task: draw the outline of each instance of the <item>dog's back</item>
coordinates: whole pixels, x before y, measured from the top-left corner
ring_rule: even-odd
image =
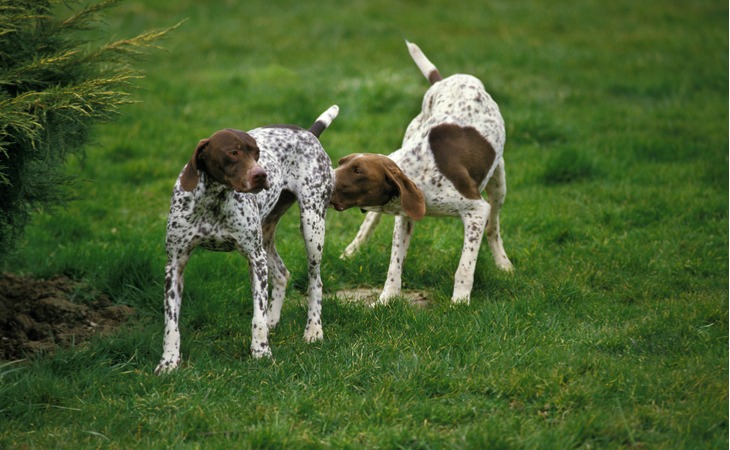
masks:
[[[319,137],[337,116],[339,110],[336,104],[319,116],[308,130],[290,125],[278,125],[262,127],[250,131],[249,134],[254,137],[259,144],[261,153],[259,162],[267,172],[272,189],[257,194],[261,217],[267,216],[278,203],[284,191],[293,194],[297,200],[311,201],[312,194],[319,198],[330,194],[332,190],[334,175],[330,159],[319,141]],[[320,208],[326,208],[325,201]]]
[[[473,129],[488,142],[491,148],[485,160],[477,164],[485,166],[476,175],[479,179],[470,191],[483,190],[488,179],[492,174],[504,151],[505,137],[504,122],[497,104],[487,92],[482,82],[474,76],[463,74],[456,74],[443,78],[435,66],[415,44],[407,43],[409,51],[418,68],[429,81],[431,85],[424,95],[421,112],[410,122],[404,135],[401,149],[389,155],[422,189],[430,206],[439,209],[438,204],[453,201],[442,198],[442,190],[423,188],[429,184],[438,187],[443,181],[429,174],[442,172],[443,165],[437,159],[446,157],[451,162],[455,162],[458,157],[451,150],[438,154],[433,147],[431,138],[424,140],[424,136],[431,136],[433,130],[447,124],[452,124],[463,129]],[[425,171],[421,168],[425,164],[431,167]],[[448,140],[448,131],[445,135]]]
[[[505,141],[505,131],[504,122],[497,104],[487,92],[482,82],[474,76],[463,74],[457,74],[443,78],[436,67],[424,54],[417,45],[407,42],[409,53],[419,69],[432,85],[424,95],[421,113],[413,119],[404,137],[404,148],[407,148],[406,142],[409,138],[416,139],[416,129],[431,128],[435,125],[445,123],[451,123],[464,127],[473,127],[490,142],[497,154],[497,160],[502,155]]]

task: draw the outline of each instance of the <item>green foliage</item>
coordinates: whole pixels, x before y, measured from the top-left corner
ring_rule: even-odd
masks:
[[[108,0],[82,7],[63,20],[58,17],[60,7],[70,3],[57,0],[34,1],[3,1],[0,5],[0,199],[0,255],[5,255],[13,249],[34,208],[55,206],[69,199],[67,187],[73,179],[64,171],[64,163],[71,154],[84,155],[84,146],[89,140],[91,127],[96,123],[113,119],[121,106],[132,101],[128,91],[132,80],[138,77],[129,65],[168,30],[148,32],[132,38],[95,46],[89,45],[88,32],[98,26],[101,13],[118,1]]]

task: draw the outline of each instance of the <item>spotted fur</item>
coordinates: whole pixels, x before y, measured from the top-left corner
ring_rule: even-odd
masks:
[[[258,147],[257,161],[246,164],[262,167],[266,174],[256,173],[261,185],[266,183],[267,189],[254,188],[248,193],[216,179],[206,170],[197,169],[197,181],[189,191],[183,188],[182,180],[187,171],[190,178],[190,166],[197,158],[198,148],[191,162],[183,169],[174,187],[167,225],[166,247],[168,260],[165,271],[165,325],[162,357],[155,373],[169,372],[180,364],[180,339],[179,320],[182,298],[184,269],[194,248],[199,246],[212,251],[237,251],[248,259],[253,302],[251,353],[257,358],[271,355],[268,338],[269,329],[278,325],[286,287],[290,274],[276,251],[275,234],[278,221],[295,201],[299,202],[301,228],[308,260],[308,317],[303,339],[310,342],[323,339],[321,315],[322,286],[320,265],[325,235],[325,215],[333,187],[333,173],[330,160],[317,138],[338,114],[338,106],[333,106],[320,116],[309,131],[292,126],[273,126],[254,129],[248,133],[234,132],[245,141],[250,137],[256,142],[248,147]],[[271,303],[267,295],[267,284],[271,284]]]
[[[423,74],[432,84],[424,95],[421,112],[412,120],[406,130],[401,148],[387,157],[399,167],[405,177],[414,183],[422,191],[426,216],[459,216],[464,223],[464,241],[461,258],[455,276],[452,302],[469,302],[478,253],[485,229],[495,263],[501,270],[512,271],[512,265],[504,250],[499,227],[499,212],[506,196],[506,184],[503,155],[505,140],[505,127],[498,105],[486,91],[481,81],[471,75],[457,74],[443,79],[438,71],[415,44],[408,43],[409,52]],[[387,278],[380,299],[381,304],[400,293],[402,268],[413,231],[414,221],[420,219],[419,215],[411,213],[397,191],[386,203],[366,205],[352,187],[361,184],[361,189],[372,193],[377,187],[358,179],[363,171],[372,172],[382,164],[383,155],[358,154],[347,156],[336,170],[332,205],[339,210],[354,206],[369,211],[357,235],[341,257],[349,257],[355,253],[373,232],[383,213],[396,215],[390,263]],[[480,194],[486,189],[488,202]]]

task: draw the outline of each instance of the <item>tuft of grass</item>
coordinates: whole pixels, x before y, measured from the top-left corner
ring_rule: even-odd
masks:
[[[544,171],[542,177],[543,184],[549,185],[570,183],[582,181],[589,181],[600,175],[600,171],[596,164],[584,152],[580,152],[570,148],[565,148],[550,154],[544,164]]]

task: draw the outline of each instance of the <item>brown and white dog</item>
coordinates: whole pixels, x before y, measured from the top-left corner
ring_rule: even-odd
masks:
[[[308,317],[303,338],[309,343],[323,339],[321,315],[322,286],[320,267],[325,235],[325,217],[333,185],[333,172],[330,160],[318,138],[337,116],[339,108],[334,104],[318,118],[309,130],[287,125],[263,127],[246,132],[232,129],[224,129],[199,142],[190,160],[181,172],[174,187],[168,219],[166,241],[167,263],[165,270],[165,326],[162,356],[155,373],[167,373],[178,367],[181,357],[181,341],[179,321],[182,302],[184,271],[194,249],[200,247],[214,251],[237,251],[248,259],[253,303],[251,354],[257,358],[271,356],[268,338],[269,329],[278,324],[290,274],[277,252],[275,245],[277,223],[294,202],[298,201],[302,235],[308,260]],[[270,303],[267,290],[269,283],[272,289]]]
[[[341,256],[352,256],[373,232],[383,213],[396,215],[388,276],[378,302],[383,303],[400,294],[402,269],[412,234],[414,222],[425,216],[459,216],[464,224],[464,242],[460,262],[456,272],[452,301],[469,303],[478,253],[485,229],[495,263],[502,270],[511,271],[513,267],[504,250],[499,227],[499,212],[507,195],[503,153],[505,138],[504,122],[498,107],[479,80],[473,76],[460,74],[444,78],[415,44],[407,43],[411,56],[423,74],[432,84],[424,96],[421,113],[412,120],[405,133],[401,149],[387,156],[376,154],[351,154],[341,159],[335,173],[335,184],[331,204],[339,211],[354,207],[369,211],[356,237]],[[486,187],[487,201],[480,194]]]

